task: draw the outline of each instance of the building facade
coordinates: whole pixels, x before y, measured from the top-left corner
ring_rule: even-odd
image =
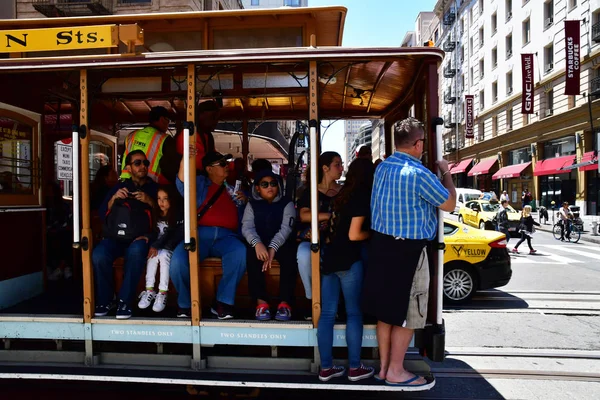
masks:
[[[284,6],[293,7],[308,7],[308,0],[242,0],[243,6],[248,9],[259,8],[276,8]]]
[[[371,125],[371,120],[346,120],[344,126],[345,148],[346,153],[345,158],[346,165],[349,165],[356,157],[356,149],[360,147],[357,143],[361,141],[359,132],[361,127],[367,125]]]
[[[2,6],[0,10],[0,19],[20,18],[67,17],[102,15],[133,14],[162,12],[160,13],[239,9],[244,8],[241,0],[71,0],[67,1],[53,0],[2,0]]]
[[[597,148],[596,127],[600,126],[600,103],[596,100],[600,94],[600,0],[439,0],[435,8],[437,21],[433,20],[426,34],[447,53],[440,69],[440,110],[445,121],[444,146],[445,158],[454,163],[452,172],[458,186],[498,191],[507,190],[513,205],[520,208],[522,191],[531,191],[537,205],[549,207],[564,201],[580,206],[582,213],[600,215],[600,184],[596,154]],[[580,20],[580,95],[565,95],[566,67],[564,21]],[[533,114],[522,114],[522,69],[521,54],[533,54]],[[474,95],[474,139],[465,139],[465,95]]]

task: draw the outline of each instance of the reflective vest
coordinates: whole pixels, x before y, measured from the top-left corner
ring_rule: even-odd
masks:
[[[161,170],[160,172],[159,162],[162,157],[162,146],[168,135],[159,132],[155,127],[149,126],[128,135],[125,141],[125,151],[122,158],[122,172],[120,178],[125,179],[131,178],[130,174],[125,169],[125,160],[128,154],[135,150],[140,150],[144,152],[150,164],[148,168],[148,176],[156,182],[158,182]]]

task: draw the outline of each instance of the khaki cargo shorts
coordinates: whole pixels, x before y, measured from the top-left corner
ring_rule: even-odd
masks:
[[[411,290],[406,319],[404,326],[405,328],[414,329],[420,329],[424,328],[426,321],[428,305],[429,289],[430,277],[429,270],[429,266],[426,248],[423,248],[414,276]]]

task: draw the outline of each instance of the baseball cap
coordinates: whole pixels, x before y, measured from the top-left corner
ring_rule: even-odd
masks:
[[[222,154],[218,152],[212,151],[210,151],[206,153],[206,154],[202,159],[202,164],[205,168],[219,161],[224,160],[229,160],[233,158],[232,154]]]

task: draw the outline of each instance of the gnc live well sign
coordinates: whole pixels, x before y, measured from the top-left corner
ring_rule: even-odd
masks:
[[[522,95],[522,114],[533,114],[534,100],[534,54],[521,54],[522,68],[522,88],[523,86]]]
[[[579,19],[574,21],[565,21],[565,50],[566,72],[565,95],[580,95],[580,23]]]
[[[115,25],[100,25],[98,26],[82,26],[63,28],[33,29],[15,30],[4,30],[0,31],[0,52],[10,53],[19,52],[72,50],[115,47],[119,44],[119,28]]]
[[[465,95],[465,138],[474,138],[474,95]]]

